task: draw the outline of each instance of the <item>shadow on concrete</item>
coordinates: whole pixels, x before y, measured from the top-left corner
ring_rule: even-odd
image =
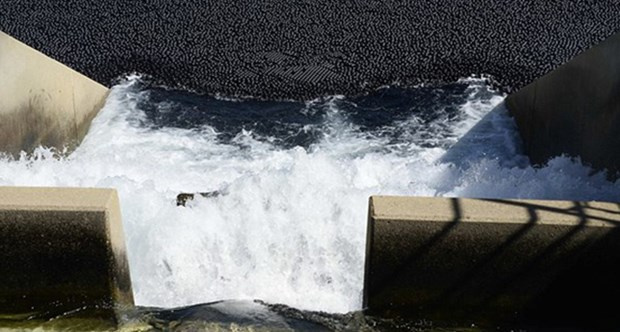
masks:
[[[366,274],[365,305],[368,315],[415,320],[430,320],[449,326],[468,326],[539,329],[606,330],[620,328],[620,316],[613,304],[620,295],[620,204],[609,204],[603,207],[584,202],[574,202],[568,209],[532,202],[488,199],[482,201],[514,207],[517,215],[523,216],[521,209],[525,210],[527,217],[522,220],[509,220],[510,216],[506,216],[506,222],[477,222],[474,216],[464,214],[463,199],[450,198],[454,219],[440,222],[432,221],[389,222],[392,228],[398,227],[397,236],[388,234],[387,228],[375,227],[373,235],[373,248],[369,249],[370,266]],[[548,222],[549,213],[573,221],[569,223]]]

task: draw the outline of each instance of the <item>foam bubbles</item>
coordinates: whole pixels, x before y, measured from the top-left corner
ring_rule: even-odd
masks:
[[[150,98],[147,90],[135,88],[140,78],[134,77],[113,88],[104,108],[94,121],[88,135],[80,147],[68,157],[59,160],[52,157],[52,151],[41,147],[33,157],[0,160],[0,185],[112,187],[119,191],[136,302],[140,305],[170,307],[228,299],[258,299],[305,309],[333,312],[353,311],[361,308],[367,204],[372,194],[595,200],[614,199],[620,185],[607,182],[601,174],[590,176],[590,170],[576,161],[562,157],[553,159],[546,168],[530,168],[521,154],[514,125],[501,104],[503,97],[488,89],[485,80],[469,79],[458,83],[466,85],[463,102],[435,105],[431,115],[415,113],[370,130],[352,120],[353,114],[342,111],[344,96],[310,102],[322,104],[321,123],[304,125],[300,130],[318,129],[318,139],[307,146],[278,146],[275,141],[250,128],[240,128],[228,142],[221,139],[221,133],[208,123],[191,128],[151,127],[141,105]],[[219,190],[226,194],[211,198],[198,198],[186,208],[175,206],[175,196],[181,192],[201,192]],[[167,101],[160,108],[165,112],[174,112],[174,101]],[[440,87],[431,93],[442,94]]]

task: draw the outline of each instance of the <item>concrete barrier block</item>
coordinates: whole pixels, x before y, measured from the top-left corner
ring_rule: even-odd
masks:
[[[0,187],[0,306],[0,316],[47,318],[68,312],[83,311],[104,319],[115,321],[117,309],[134,305],[118,200],[115,189],[40,188]]]
[[[1,32],[0,33],[0,152],[16,155],[21,151],[29,152],[40,145],[62,149],[66,147],[70,149],[79,144],[87,132],[91,121],[103,105],[108,92],[107,88]]]
[[[484,327],[509,326],[523,326],[584,327],[588,329],[619,327],[620,323],[615,307],[610,306],[620,295],[620,231],[620,203],[589,202],[403,197],[388,197],[376,196],[370,198],[364,296],[364,306],[369,314],[392,318],[426,319],[450,325],[467,326],[473,324]]]
[[[506,103],[516,122],[524,142],[524,150],[534,164],[544,164],[552,157],[564,154],[581,157],[581,160],[597,169],[608,169],[613,178],[620,170],[620,136],[616,134],[620,129],[620,32],[591,48],[560,67],[507,97]]]

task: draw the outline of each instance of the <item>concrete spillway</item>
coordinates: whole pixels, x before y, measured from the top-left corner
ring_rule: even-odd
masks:
[[[385,83],[448,81],[474,73],[491,73],[504,87],[519,88],[619,30],[618,1],[537,4],[532,1],[501,3],[482,1],[454,4],[437,1],[396,2],[311,2],[184,3],[176,2],[146,3],[98,1],[38,2],[28,0],[15,3],[0,0],[0,28],[106,85],[124,72],[136,71],[153,75],[153,80],[205,92],[277,98],[306,98],[329,93],[355,94]],[[558,308],[557,302],[568,308],[550,312],[553,325],[573,323],[561,315],[579,316],[582,307],[571,305],[594,302],[597,294],[617,295],[617,255],[606,255],[617,252],[617,204],[523,201],[503,201],[513,209],[486,202],[470,211],[471,202],[455,205],[437,204],[448,200],[431,198],[402,209],[386,203],[386,214],[371,214],[365,304],[380,316],[399,317],[398,311],[423,313],[413,318],[435,317],[439,321],[462,323],[478,315],[472,308],[496,308],[488,322],[522,321],[512,314],[516,309]],[[17,152],[40,144],[57,145],[82,139],[106,89],[0,33],[0,75],[0,80],[6,83],[0,92],[0,119],[18,119],[0,122],[0,151]],[[511,97],[524,101],[511,109],[516,116],[539,110],[536,103],[528,104],[538,85],[559,89],[546,94],[546,105],[555,105],[567,96],[561,84],[594,76],[592,87],[604,86],[605,98],[597,98],[600,89],[572,91],[582,103],[568,116],[581,126],[581,118],[572,114],[586,114],[593,100],[605,104],[599,109],[604,118],[585,123],[603,141],[612,141],[617,111],[617,59],[612,57],[596,70],[586,70],[584,75],[556,80],[570,65]],[[557,132],[547,130],[560,117],[556,111],[541,121],[517,121],[522,134],[538,127],[553,140],[559,131],[573,135],[575,130],[561,121]],[[26,135],[19,125],[44,122],[45,117],[58,118],[59,126],[51,133],[70,132],[61,139],[32,141],[35,136],[47,137],[45,130],[31,127]],[[33,226],[14,216],[14,206],[33,197],[24,195],[6,209],[11,210],[3,224],[17,224],[21,233],[9,231],[16,243],[29,236]],[[170,209],[175,220],[180,214],[154,193],[158,188],[142,178],[134,183],[148,182],[148,195],[130,185],[122,188],[133,195],[158,198],[151,205]],[[249,187],[245,182],[232,182],[232,206],[224,200],[210,207],[228,211],[253,205],[233,198]],[[112,169],[103,164],[97,184],[123,187],[125,176],[109,177]],[[316,169],[307,177],[269,171],[267,178],[299,184],[309,177],[315,183]],[[446,304],[435,311],[420,311],[417,291],[429,290],[430,303]],[[387,271],[401,269],[399,261],[424,250],[422,258],[405,262],[404,273],[393,278],[376,278]],[[601,316],[600,322],[618,326],[614,315],[602,306],[587,306]],[[290,223],[298,218],[284,214],[282,220],[286,230],[299,229],[304,243],[310,230]],[[283,209],[307,216],[308,211],[287,206],[301,196],[281,195]],[[581,287],[574,303],[554,295],[568,296],[572,285],[582,281],[594,288]],[[78,155],[74,160],[47,164],[63,172],[85,159]],[[542,294],[554,299],[530,308],[522,304]],[[360,181],[336,198],[368,195],[359,190]],[[311,220],[319,238],[336,233],[331,228],[319,229],[314,216]],[[62,244],[78,227],[49,236]],[[411,195],[420,193],[397,186],[408,177],[400,177],[391,190]],[[301,147],[291,157],[312,160],[314,156]],[[349,244],[339,238],[331,252],[346,252]],[[183,271],[165,259],[159,260],[170,274]],[[13,262],[15,275],[37,275]],[[244,231],[228,238],[229,242],[245,244]],[[617,54],[617,37],[608,38],[613,47],[601,54]],[[339,261],[361,268],[352,254]],[[35,257],[47,243],[31,242]],[[24,251],[6,251],[5,264]],[[236,217],[221,220],[226,225],[252,218]],[[342,216],[340,207],[324,220],[332,221]],[[550,280],[564,272],[579,278]],[[273,218],[256,213],[258,225]],[[352,224],[361,219],[352,214],[342,218]],[[96,159],[86,154],[90,166],[93,160],[116,161],[123,158]],[[271,199],[268,186],[255,191]],[[376,168],[374,164],[359,172],[363,177]],[[44,199],[26,207],[35,209],[46,204]],[[129,159],[123,168],[146,162]],[[116,137],[132,133],[132,127],[125,127]],[[175,175],[180,165],[188,164],[179,159],[174,160]],[[523,283],[512,282],[533,271]],[[218,231],[213,218],[207,229]],[[87,270],[76,264],[76,276]],[[540,140],[543,150],[551,146],[548,141]],[[10,164],[19,170],[24,159]],[[29,182],[12,177],[17,186]],[[17,108],[6,100],[30,106]],[[294,281],[304,269],[293,270]],[[80,185],[97,178],[87,175]],[[60,198],[59,205],[77,200]],[[32,176],[29,165],[21,175]],[[146,272],[155,265],[145,260]],[[197,232],[201,239],[215,236]],[[17,299],[30,289],[13,294]],[[86,173],[83,167],[70,175]],[[612,148],[600,155],[616,154]],[[353,199],[341,204],[351,208]],[[351,240],[350,229],[342,239]],[[600,123],[611,124],[602,132]],[[262,250],[260,246],[246,252],[250,253]],[[377,205],[371,205],[371,212],[378,212]],[[146,229],[155,229],[151,219]],[[156,251],[149,242],[147,251]],[[189,284],[192,294],[197,284]],[[158,241],[164,232],[154,234]],[[472,176],[471,182],[484,181]],[[456,310],[463,310],[461,321]],[[330,276],[323,284],[333,283]]]
[[[298,97],[310,98],[323,94],[356,94],[367,88],[397,81],[412,83],[433,80],[451,81],[477,73],[491,74],[503,84],[518,89],[620,30],[620,4],[617,0],[557,2],[531,0],[521,1],[478,0],[457,2],[434,0],[410,1],[344,1],[328,0],[306,1],[152,1],[72,0],[68,1],[36,0],[11,1],[1,0],[0,5],[0,29],[105,85],[122,73],[136,71],[149,74],[169,85],[177,84],[204,92],[282,98]]]

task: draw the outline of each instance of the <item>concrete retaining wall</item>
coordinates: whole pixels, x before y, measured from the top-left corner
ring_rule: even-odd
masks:
[[[620,97],[620,32],[598,45],[593,47],[557,69],[540,78],[507,98],[506,103],[515,119],[524,142],[525,151],[533,163],[540,164],[545,163],[549,158],[563,154],[582,157],[581,160],[597,169],[607,168],[612,176],[620,170]]]
[[[0,31],[0,151],[15,155],[22,151],[30,151],[40,145],[62,149],[64,147],[73,148],[79,143],[87,132],[92,119],[100,109],[107,95],[107,88],[95,82],[64,65],[25,45]]]
[[[34,188],[12,187],[0,187],[0,310],[0,325],[4,318],[13,316],[20,323],[26,316],[44,319],[78,311],[112,322],[116,320],[116,308],[134,305],[118,200],[115,190],[107,189]]]
[[[584,327],[588,330],[604,327],[618,327],[620,322],[615,307],[607,306],[620,296],[620,231],[620,204],[592,202],[515,200],[487,200],[446,198],[386,197],[375,196],[370,199],[368,242],[364,294],[364,305],[370,314],[385,317],[399,317],[416,320],[427,319],[447,325],[492,327],[501,326],[520,327],[544,326],[563,327]]]

